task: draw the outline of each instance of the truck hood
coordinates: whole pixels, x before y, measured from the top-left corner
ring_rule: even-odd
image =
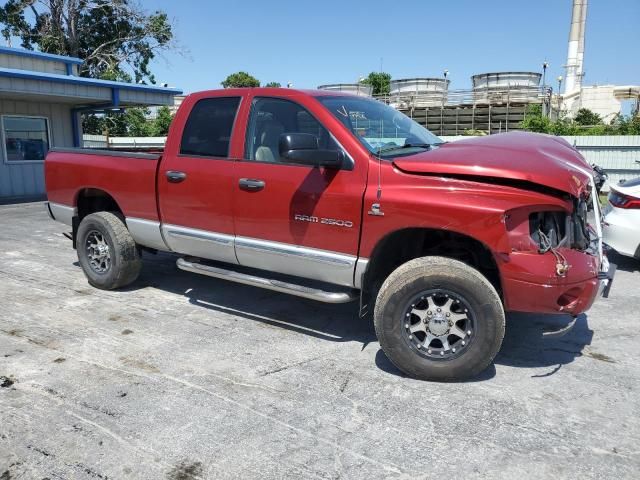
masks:
[[[576,150],[564,139],[547,135],[521,132],[508,133],[472,138],[444,144],[436,149],[405,157],[396,158],[393,162],[398,169],[406,173],[445,176],[483,177],[487,179],[508,179],[528,182],[552,188],[579,197],[588,189],[590,181],[589,175],[582,172],[591,172],[592,168]]]

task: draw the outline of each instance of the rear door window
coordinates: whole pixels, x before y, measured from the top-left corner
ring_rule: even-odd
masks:
[[[184,128],[180,150],[181,155],[208,157],[228,157],[231,136],[241,97],[220,97],[199,100],[191,111]]]

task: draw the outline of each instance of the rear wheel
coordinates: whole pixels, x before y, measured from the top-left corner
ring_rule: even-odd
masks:
[[[81,222],[78,228],[76,244],[79,262],[90,284],[98,288],[108,290],[123,287],[135,281],[140,272],[142,264],[140,250],[128,231],[124,222],[117,214],[110,212],[98,212],[86,216]]]
[[[379,292],[374,313],[374,321],[377,335],[383,350],[389,359],[401,370],[412,377],[429,380],[450,381],[461,380],[478,375],[489,365],[499,350],[504,336],[505,318],[499,295],[489,281],[476,270],[459,261],[443,257],[423,257],[408,262],[396,269],[384,282]]]

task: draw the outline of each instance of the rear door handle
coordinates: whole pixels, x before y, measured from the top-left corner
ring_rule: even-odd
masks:
[[[248,191],[259,191],[265,188],[266,183],[262,180],[257,179],[241,178],[239,181],[239,185],[241,189]]]
[[[168,170],[165,174],[169,182],[174,183],[179,183],[186,179],[187,175],[185,172]]]

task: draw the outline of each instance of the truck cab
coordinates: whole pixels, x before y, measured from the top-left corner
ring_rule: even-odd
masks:
[[[162,219],[162,234],[169,248],[180,253],[323,281],[353,288],[355,267],[358,257],[362,205],[369,165],[366,153],[335,119],[323,112],[314,97],[283,89],[251,90],[208,92],[188,97],[175,120],[175,127],[182,135],[170,135],[163,157],[158,183],[159,214]],[[288,142],[281,155],[280,140]],[[169,178],[176,172],[184,176],[179,179]]]

